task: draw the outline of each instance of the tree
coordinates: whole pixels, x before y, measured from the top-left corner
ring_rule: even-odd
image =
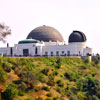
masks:
[[[4,42],[5,44],[6,40],[5,42],[5,37],[10,34],[11,34],[11,30],[9,26],[5,25],[5,23],[0,23],[0,41]]]

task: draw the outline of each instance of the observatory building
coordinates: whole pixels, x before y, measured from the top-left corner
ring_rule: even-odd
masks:
[[[88,47],[86,47],[86,41],[87,41],[86,37],[84,33],[76,30],[71,33],[68,40],[68,44],[66,45],[62,36],[59,32],[60,31],[58,31],[52,27],[43,25],[43,26],[38,27],[34,29],[30,32],[25,40],[22,40],[17,43],[19,44],[15,44],[14,47],[10,47],[8,46],[4,48],[0,48],[0,54],[4,56],[83,56],[92,55],[92,49]]]

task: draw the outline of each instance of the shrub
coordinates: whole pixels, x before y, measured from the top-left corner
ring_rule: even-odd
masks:
[[[98,58],[96,57],[95,56],[93,60],[95,64],[98,64],[99,62]]]
[[[41,88],[40,87],[36,87],[34,90],[36,91],[34,92],[37,92],[41,90]]]
[[[56,83],[52,80],[49,80],[47,84],[50,86],[54,86],[55,84]]]
[[[70,100],[78,100],[78,97],[76,95],[72,94],[71,95],[69,99]]]
[[[25,91],[27,88],[27,86],[23,81],[20,85],[20,89],[23,91]]]
[[[56,68],[58,68],[58,70],[61,66],[61,58],[58,58],[56,62],[57,63]]]
[[[60,93],[62,92],[61,88],[57,88],[56,90],[59,94]]]
[[[95,95],[93,95],[92,98],[92,100],[99,100],[99,98]]]
[[[25,93],[23,91],[19,91],[18,94],[20,96],[24,96]]]
[[[51,97],[53,95],[51,93],[47,93],[46,96]]]
[[[43,74],[48,75],[49,69],[50,68],[44,68],[42,71]]]
[[[89,63],[89,59],[90,58],[86,57],[85,56],[84,63],[88,64]]]
[[[3,97],[7,100],[12,100],[14,96],[18,95],[18,93],[17,86],[15,84],[11,83],[12,84],[9,84],[5,91],[4,90]]]
[[[5,63],[2,64],[3,69],[7,72],[10,72],[11,70],[11,65],[10,64],[5,62]]]
[[[34,100],[44,100],[40,97],[39,97]]]
[[[95,78],[91,76],[87,76],[86,78],[81,78],[81,79],[77,81],[77,87],[79,91],[82,91],[87,93],[87,95],[97,95],[100,88],[100,82]]]
[[[77,77],[76,78],[76,73],[72,72],[67,72],[63,75],[69,80],[72,81],[76,81]]]
[[[51,100],[51,98],[47,98],[44,100]]]
[[[3,69],[0,68],[0,83],[5,83],[6,81],[6,74]]]
[[[58,86],[63,87],[64,85],[65,84],[61,82],[63,81],[59,80],[57,82]]]
[[[53,75],[58,75],[58,73],[59,72],[55,71],[54,70]]]
[[[53,97],[53,100],[58,100],[58,97]]]
[[[50,88],[46,86],[45,85],[42,89],[46,91],[50,91]]]

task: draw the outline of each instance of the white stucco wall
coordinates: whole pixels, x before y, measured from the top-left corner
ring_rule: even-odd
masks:
[[[48,42],[48,44],[46,43],[41,43],[43,42],[39,43],[33,43],[19,44],[15,44],[13,48],[12,47],[13,56],[16,55],[20,56],[19,55],[23,56],[23,49],[28,49],[29,53],[29,55],[34,56],[36,55],[35,53],[36,53],[35,51],[37,47],[37,56],[38,55],[43,56],[41,55],[45,55],[45,52],[48,52],[48,56],[51,56],[51,52],[53,52],[53,56],[56,56],[57,54],[57,52],[59,52],[59,56],[67,56],[69,51],[70,53],[71,54],[69,55],[74,56],[78,55],[85,56],[88,54],[86,53],[92,54],[92,49],[90,48],[86,48],[86,44],[85,42],[75,43],[70,43],[67,45],[61,44],[63,45],[59,44],[56,44],[52,42],[53,43]],[[0,48],[0,54],[5,54],[10,55],[11,51],[9,50],[11,50],[9,46],[8,48]]]

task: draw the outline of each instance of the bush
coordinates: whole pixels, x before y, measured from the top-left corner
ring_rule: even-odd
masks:
[[[44,68],[42,71],[43,74],[48,75],[49,69],[50,68]]]
[[[46,96],[51,97],[53,95],[51,93],[47,93]]]
[[[62,92],[61,88],[57,88],[56,90],[59,94],[60,93]]]
[[[37,92],[41,90],[41,88],[40,87],[36,87],[34,90],[36,91],[34,92]]]
[[[51,100],[51,98],[47,98],[44,100]]]
[[[76,95],[72,94],[69,99],[70,100],[78,100],[78,97]]]
[[[87,57],[85,57],[84,63],[87,63],[85,64],[89,63],[89,58]]]
[[[46,91],[50,91],[49,87],[45,86],[42,88],[42,89]]]
[[[18,94],[20,96],[24,96],[25,93],[23,91],[19,91]]]
[[[76,81],[77,78],[76,73],[72,72],[67,72],[63,75],[69,80],[72,81]]]
[[[4,90],[3,97],[7,100],[12,100],[14,96],[18,95],[18,93],[17,86],[15,84],[11,83],[12,84],[9,84],[5,91]]]
[[[95,64],[98,64],[99,62],[98,58],[96,57],[95,56],[93,60]]]
[[[27,86],[23,81],[20,85],[20,89],[23,91],[26,91],[27,87]]]
[[[5,63],[2,64],[3,69],[7,72],[10,72],[11,70],[11,65],[10,64],[5,62]]]
[[[57,82],[58,86],[63,87],[64,85],[65,84],[61,82],[63,81],[59,80]]]
[[[6,74],[3,69],[0,68],[0,83],[5,83],[6,81]]]
[[[77,87],[79,91],[86,92],[86,95],[91,95],[89,96],[94,95],[98,95],[98,92],[100,88],[100,82],[95,78],[91,76],[87,76],[86,78],[81,78],[81,79],[77,81]]]
[[[34,100],[44,100],[40,97],[39,97]]]
[[[53,100],[58,100],[58,97],[53,97]]]
[[[54,86],[55,84],[56,83],[52,80],[49,80],[47,84],[50,86]]]
[[[95,95],[93,95],[92,98],[92,100],[99,100],[99,98]]]
[[[59,72],[55,71],[54,70],[53,75],[58,75],[58,73]]]
[[[57,63],[56,68],[58,68],[58,70],[61,66],[61,58],[58,58],[56,62]]]

